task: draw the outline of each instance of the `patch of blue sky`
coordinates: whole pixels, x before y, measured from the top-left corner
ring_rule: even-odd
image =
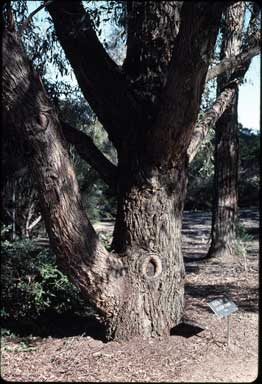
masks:
[[[257,131],[260,129],[260,119],[261,97],[261,56],[256,56],[252,61],[248,71],[245,77],[245,81],[240,87],[239,93],[238,112],[238,118],[240,123],[245,127]]]

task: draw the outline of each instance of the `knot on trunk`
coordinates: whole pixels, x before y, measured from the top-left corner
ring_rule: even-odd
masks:
[[[161,274],[162,270],[162,264],[160,258],[155,254],[149,254],[149,255],[144,258],[143,258],[141,266],[141,272],[144,278],[145,278],[150,280],[155,279]]]

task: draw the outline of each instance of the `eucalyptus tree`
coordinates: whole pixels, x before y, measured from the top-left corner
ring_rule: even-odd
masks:
[[[49,99],[39,76],[28,60],[21,44],[21,27],[17,32],[9,17],[3,32],[3,101],[5,118],[15,125],[26,150],[27,161],[37,185],[41,208],[51,245],[55,251],[58,265],[96,308],[106,325],[108,338],[127,339],[136,336],[168,335],[171,328],[180,322],[184,308],[184,267],[181,249],[181,222],[187,182],[187,168],[204,136],[222,114],[235,93],[235,81],[227,85],[207,111],[198,118],[201,97],[207,81],[222,73],[230,66],[239,67],[243,62],[259,52],[259,47],[254,51],[247,49],[209,69],[223,12],[229,4],[224,2],[120,2],[126,7],[127,43],[126,55],[123,65],[116,64],[106,51],[97,36],[89,10],[84,8],[81,1],[46,1],[46,7],[51,16],[56,35],[73,70],[83,95],[94,111],[117,151],[118,161],[116,165],[109,161],[86,135],[61,120]],[[77,180],[67,151],[67,142],[72,141],[76,149],[95,168],[117,197],[118,207],[111,251],[106,250],[83,210]]]
[[[238,194],[239,150],[239,142],[238,105],[238,95],[239,87],[236,81],[235,86],[235,94],[226,110],[216,124],[215,129],[215,157],[214,194],[212,224],[211,239],[211,245],[208,253],[208,257],[214,257],[227,258],[234,253],[236,237],[236,226],[238,218]],[[244,2],[236,2],[227,9],[224,16],[222,32],[222,43],[220,56],[221,60],[225,59],[231,56],[237,56],[243,49],[249,39],[249,46],[257,44],[256,33],[260,28],[260,9],[258,3],[251,4],[251,15],[248,30],[244,34],[244,24],[247,8]],[[217,95],[227,86],[227,84],[237,77],[239,81],[243,80],[244,76],[250,65],[250,59],[236,72],[230,68],[226,73],[217,77]]]

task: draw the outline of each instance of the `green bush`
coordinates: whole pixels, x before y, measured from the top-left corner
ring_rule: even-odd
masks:
[[[57,269],[55,262],[55,257],[49,249],[44,249],[36,246],[33,240],[26,239],[10,242],[6,240],[2,242],[2,265],[1,282],[2,288],[1,313],[2,319],[23,320],[21,319],[33,320],[45,313],[52,313],[60,314],[70,311],[79,314],[87,314],[90,309],[82,300],[78,291],[69,281],[66,276]]]

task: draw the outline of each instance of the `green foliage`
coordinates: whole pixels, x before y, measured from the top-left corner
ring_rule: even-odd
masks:
[[[67,311],[80,312],[84,312],[86,304],[80,298],[79,291],[72,285],[64,274],[58,270],[55,264],[55,258],[49,249],[44,249],[35,245],[34,241],[28,239],[24,240],[18,240],[14,242],[10,242],[6,240],[2,242],[2,271],[1,275],[2,295],[2,301],[1,314],[3,319],[10,319],[19,320],[25,318],[29,320],[35,319],[46,311],[60,314]]]
[[[253,240],[253,236],[247,233],[247,231],[243,224],[239,223],[241,222],[239,220],[236,224],[236,236],[237,240],[244,242],[249,242]]]
[[[243,258],[245,272],[247,269],[247,242],[249,242],[253,240],[253,236],[247,233],[247,232],[244,226],[238,221],[236,224],[236,238],[234,244],[234,250],[235,254],[241,258]]]
[[[239,183],[239,205],[242,207],[258,206],[259,202],[259,175],[260,153],[260,133],[253,133],[250,129],[244,128],[240,124],[239,129],[240,160]]]
[[[212,206],[213,186],[214,164],[214,148],[213,144],[214,140],[214,131],[212,130],[205,139],[201,145],[197,154],[189,167],[189,176],[188,191],[185,205],[185,209],[210,209]],[[242,207],[258,206],[259,196],[259,170],[260,148],[260,134],[252,132],[251,129],[243,128],[241,124],[239,126],[239,144],[240,148],[239,153],[240,160],[239,171],[239,182],[238,186],[239,200],[239,206]]]

